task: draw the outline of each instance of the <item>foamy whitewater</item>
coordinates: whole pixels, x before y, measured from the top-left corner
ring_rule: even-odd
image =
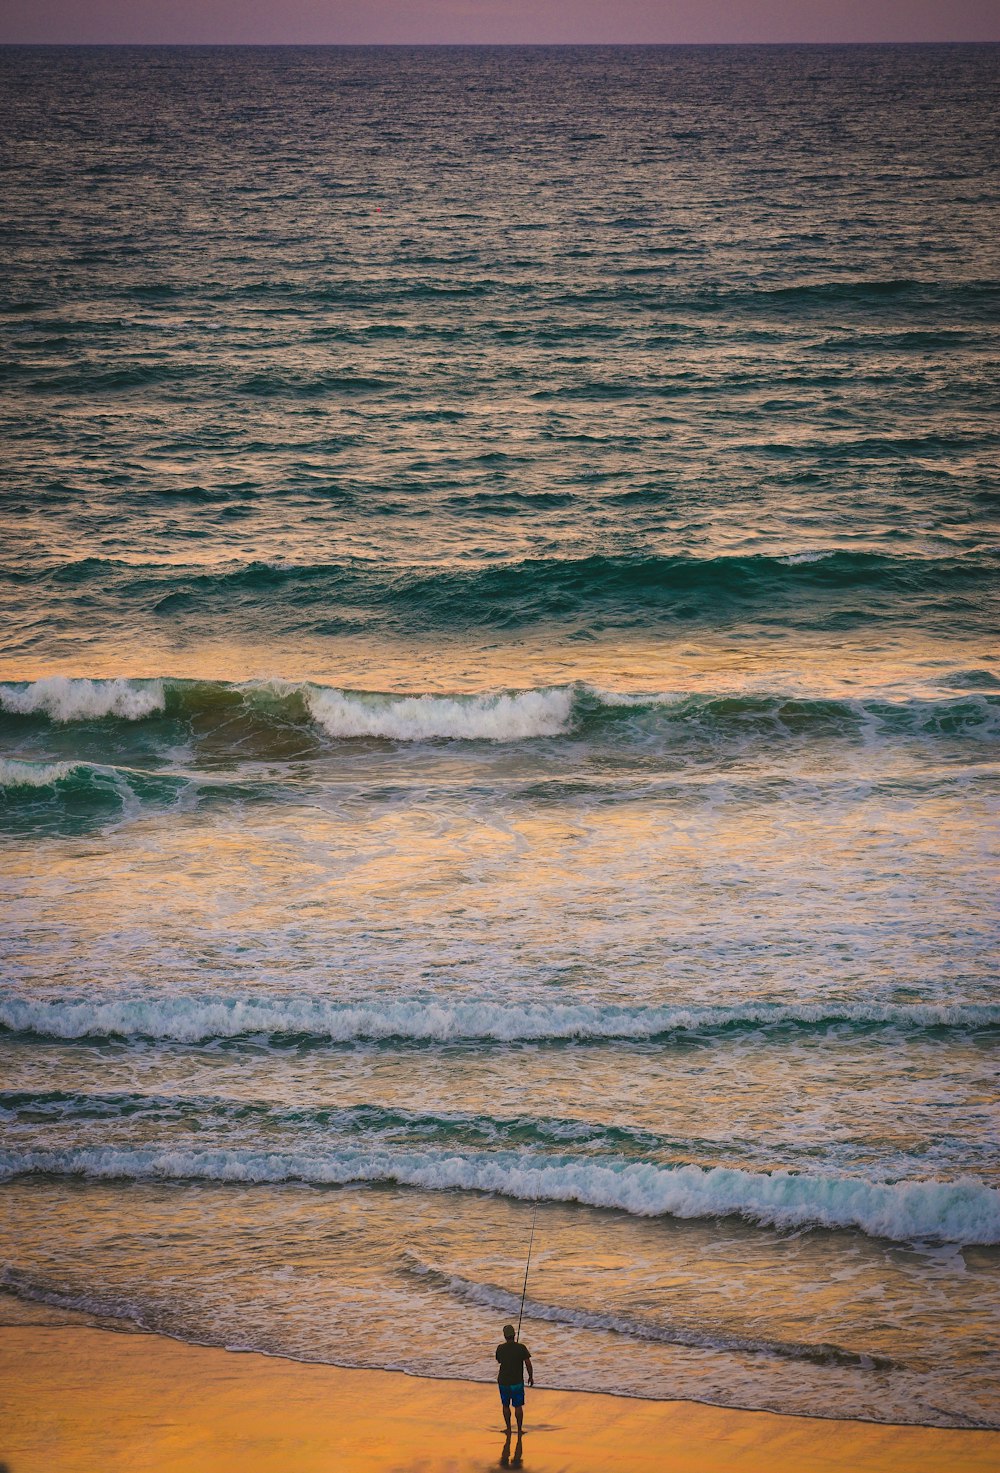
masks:
[[[996,796],[1000,759],[996,394],[995,47],[0,51],[0,125],[10,144],[0,201],[5,243],[0,714],[0,1309],[19,1318],[73,1314],[271,1354],[490,1381],[500,1324],[517,1313],[532,1215],[538,1213],[524,1327],[540,1383],[819,1415],[959,1426],[1000,1426]]]

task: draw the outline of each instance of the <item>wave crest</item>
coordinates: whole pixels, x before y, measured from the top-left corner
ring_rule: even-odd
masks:
[[[715,1218],[732,1216],[779,1229],[816,1227],[859,1230],[867,1235],[905,1242],[928,1241],[979,1244],[1000,1244],[1000,1191],[972,1178],[886,1183],[839,1175],[821,1176],[780,1170],[764,1174],[731,1167],[668,1166],[564,1161],[553,1163],[538,1157],[356,1151],[298,1154],[270,1151],[95,1147],[53,1151],[0,1151],[0,1179],[40,1173],[108,1180],[204,1180],[248,1184],[301,1183],[320,1186],[383,1182],[435,1191],[454,1190],[479,1191],[517,1199],[570,1203],[613,1209],[638,1217]]]
[[[503,742],[561,735],[567,730],[573,716],[574,694],[570,687],[529,690],[518,693],[460,697],[376,695],[313,687],[306,691],[306,703],[313,718],[332,738],[377,737],[405,741],[417,741],[440,738]]]
[[[114,718],[127,721],[141,720],[164,710],[165,700],[163,680],[135,681],[119,678],[97,680],[51,676],[24,685],[10,684],[0,685],[0,709],[16,715],[43,715],[58,723]]]
[[[37,763],[13,759],[0,758],[0,793],[12,791],[54,788],[86,765],[70,762]]]
[[[657,1041],[679,1033],[712,1034],[728,1030],[851,1027],[914,1030],[949,1028],[992,1029],[1000,1026],[1000,1006],[971,1003],[762,1003],[725,1006],[622,1007],[584,1003],[548,1004],[527,1003],[514,1009],[483,999],[460,1001],[408,1000],[337,1003],[318,998],[280,998],[185,996],[166,998],[135,996],[99,1001],[75,994],[28,998],[9,992],[0,995],[0,1030],[59,1039],[139,1038],[189,1044],[264,1037],[275,1043],[331,1045],[387,1041],[430,1043],[475,1042],[548,1042]]]
[[[1000,703],[989,672],[964,672],[976,676],[969,689],[943,696],[827,696],[752,689],[730,691],[621,691],[584,683],[471,693],[437,693],[365,691],[277,678],[235,683],[212,681],[49,678],[0,686],[0,710],[12,716],[62,723],[115,719],[130,723],[161,716],[181,724],[190,737],[219,732],[222,727],[237,750],[261,755],[286,750],[291,733],[301,751],[322,741],[373,738],[405,742],[440,740],[512,742],[571,734],[620,744],[655,733],[673,743],[680,737],[708,743],[757,735],[772,739],[793,736],[857,739],[905,737],[990,738],[1000,730]]]

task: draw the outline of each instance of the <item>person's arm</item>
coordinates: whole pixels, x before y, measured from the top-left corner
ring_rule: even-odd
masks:
[[[528,1385],[532,1387],[534,1383],[533,1374],[533,1368],[530,1355],[526,1355],[525,1358],[524,1363],[528,1376]]]

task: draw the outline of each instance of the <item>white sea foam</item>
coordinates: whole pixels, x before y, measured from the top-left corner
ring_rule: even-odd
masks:
[[[307,704],[313,719],[335,738],[378,737],[404,741],[418,741],[441,738],[507,742],[562,734],[571,722],[574,695],[571,688],[536,689],[512,694],[479,695],[466,697],[398,696],[355,693],[311,686],[305,690]]]
[[[682,705],[690,700],[690,695],[683,692],[669,691],[631,693],[593,685],[583,687],[592,698],[602,706],[610,709],[636,707],[644,708],[658,706],[669,707]]]
[[[83,764],[69,762],[39,763],[0,758],[0,790],[8,790],[51,787],[69,775]]]
[[[93,680],[53,676],[40,679],[25,686],[0,684],[0,708],[15,714],[44,714],[54,721],[66,722],[113,717],[125,720],[140,720],[164,709],[164,690],[162,681],[133,682],[125,679]]]
[[[739,1004],[727,1007],[617,1007],[588,1004],[521,1004],[516,1009],[484,999],[461,1001],[402,1000],[335,1003],[319,998],[219,998],[191,995],[164,997],[134,995],[100,1000],[78,994],[26,997],[9,990],[0,993],[0,1025],[10,1030],[63,1039],[95,1037],[139,1037],[193,1044],[217,1039],[277,1035],[305,1036],[336,1044],[364,1040],[406,1039],[426,1042],[549,1040],[644,1040],[683,1031],[711,1031],[729,1027],[832,1026],[883,1026],[911,1029],[943,1027],[987,1027],[1000,1025],[1000,1006],[969,1003],[788,1003]]]
[[[314,1185],[340,1185],[358,1182],[391,1183],[431,1190],[472,1190],[532,1201],[574,1202],[644,1217],[669,1216],[684,1219],[733,1216],[780,1228],[814,1227],[856,1228],[868,1235],[903,1241],[934,1241],[973,1244],[1000,1244],[1000,1191],[976,1179],[875,1182],[851,1176],[753,1172],[738,1168],[633,1164],[607,1165],[586,1161],[548,1162],[539,1156],[477,1155],[359,1151],[299,1154],[242,1150],[92,1147],[57,1151],[0,1151],[0,1180],[31,1172],[105,1179],[201,1180],[261,1184],[296,1181]]]

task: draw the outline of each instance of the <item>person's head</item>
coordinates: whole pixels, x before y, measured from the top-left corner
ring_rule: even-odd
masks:
[[[516,1332],[513,1326],[508,1324],[503,1327],[503,1334],[506,1340],[511,1341],[515,1339]]]

